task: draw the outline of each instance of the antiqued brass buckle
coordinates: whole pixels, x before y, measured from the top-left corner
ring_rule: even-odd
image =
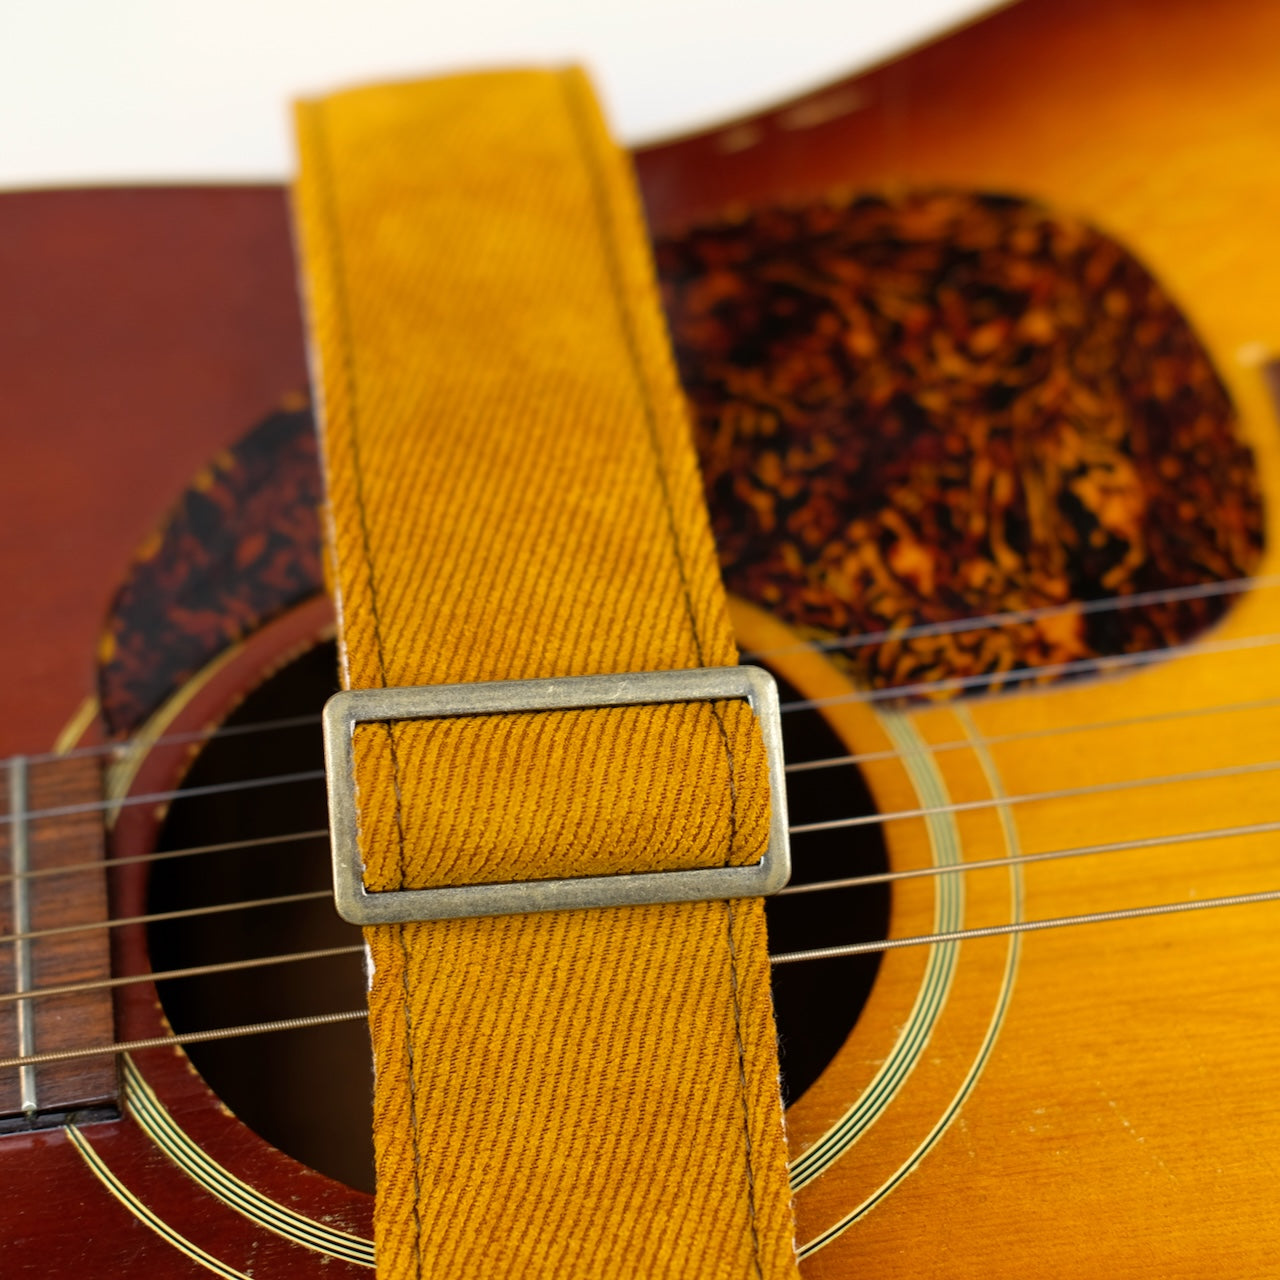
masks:
[[[345,691],[332,697],[324,708],[323,719],[335,897],[340,916],[359,925],[586,908],[749,897],[771,894],[786,885],[791,871],[780,716],[775,680],[760,667],[742,666],[529,680]],[[353,735],[357,724],[461,716],[522,713],[745,698],[757,717],[767,754],[772,813],[767,851],[760,861],[751,865],[375,892],[366,890],[358,842],[354,776]]]

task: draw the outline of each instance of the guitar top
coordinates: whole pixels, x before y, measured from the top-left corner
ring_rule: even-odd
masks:
[[[1262,0],[1230,0],[1210,12],[1189,0],[1027,0],[885,67],[753,118],[635,156],[740,648],[784,681],[797,882],[769,908],[801,1265],[805,1276],[1271,1275],[1280,1237],[1272,1174],[1280,1067],[1280,663],[1280,450],[1280,236],[1277,232],[1280,10]],[[0,1058],[50,1054],[35,1067],[0,1066],[0,1215],[7,1274],[370,1275],[369,1075],[359,938],[326,901],[327,848],[316,711],[336,682],[316,509],[321,499],[284,194],[274,187],[14,193],[0,200],[0,381],[6,389],[4,708],[5,822],[0,829]]]

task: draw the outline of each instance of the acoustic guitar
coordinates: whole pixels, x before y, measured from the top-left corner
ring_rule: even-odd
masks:
[[[635,156],[741,649],[783,680],[796,879],[769,907],[802,1271],[807,1276],[1264,1276],[1279,1269],[1280,1025],[1280,618],[1278,409],[1280,10],[1262,0],[1028,0],[885,67],[746,120]],[[0,1235],[4,1275],[355,1276],[371,1274],[369,1076],[359,939],[330,903],[317,711],[336,681],[316,511],[320,496],[283,192],[262,187],[32,192],[0,199],[0,369],[6,433],[0,918]]]

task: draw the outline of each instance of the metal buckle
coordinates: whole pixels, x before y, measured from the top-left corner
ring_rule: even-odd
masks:
[[[356,924],[389,923],[560,910],[760,896],[782,889],[791,874],[779,707],[775,680],[761,668],[745,666],[467,684],[352,690],[334,695],[324,707],[323,720],[335,895],[338,913]],[[772,818],[766,855],[757,863],[741,866],[500,883],[370,893],[365,887],[358,843],[354,779],[353,736],[357,724],[468,715],[533,712],[745,698],[757,717],[766,747]]]

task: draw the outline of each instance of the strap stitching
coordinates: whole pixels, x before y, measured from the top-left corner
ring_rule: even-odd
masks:
[[[725,901],[727,927],[726,932],[730,961],[731,988],[735,1031],[746,1156],[749,1202],[749,1222],[753,1243],[753,1254],[757,1275],[763,1280],[761,1257],[761,1246],[757,1223],[754,1160],[755,1153],[751,1135],[748,1089],[745,1066],[745,1052],[741,1024],[741,1007],[736,948],[733,939],[734,914],[732,900]]]
[[[362,458],[359,446],[357,389],[345,265],[335,208],[335,189],[323,116],[324,102],[310,103],[303,114],[311,123],[318,181],[320,214],[324,222],[333,264],[333,283],[338,322],[338,346],[342,356],[342,375],[347,387],[350,425],[349,435],[362,546],[368,581],[377,661],[382,685],[386,688],[388,679],[364,488]],[[414,1217],[416,1228],[414,1239],[415,1273],[422,1278],[422,1233],[419,1134],[416,1089],[416,1076],[408,976],[410,964],[404,925],[393,927],[402,956],[403,1013],[408,1064],[411,1140],[413,1149]],[[401,883],[406,875],[405,838],[399,763],[394,733],[389,722],[385,727],[391,759]]]
[[[573,72],[562,72],[560,76],[578,143],[585,160],[597,218],[603,233],[605,262],[631,367],[640,393],[644,416],[693,640],[700,667],[706,663],[681,546],[656,423],[656,410],[637,342],[614,237],[615,230],[607,188],[602,178],[578,94],[579,79]],[[726,939],[730,964],[731,988],[745,1146],[749,1220],[756,1274],[763,1280],[760,1241],[757,1222],[754,1152],[751,1131],[736,953],[732,935],[733,921],[732,903],[726,900]],[[710,705],[725,752],[729,778],[730,806],[730,840],[726,866],[731,858],[737,837],[737,797],[733,755],[722,715],[716,703]]]

